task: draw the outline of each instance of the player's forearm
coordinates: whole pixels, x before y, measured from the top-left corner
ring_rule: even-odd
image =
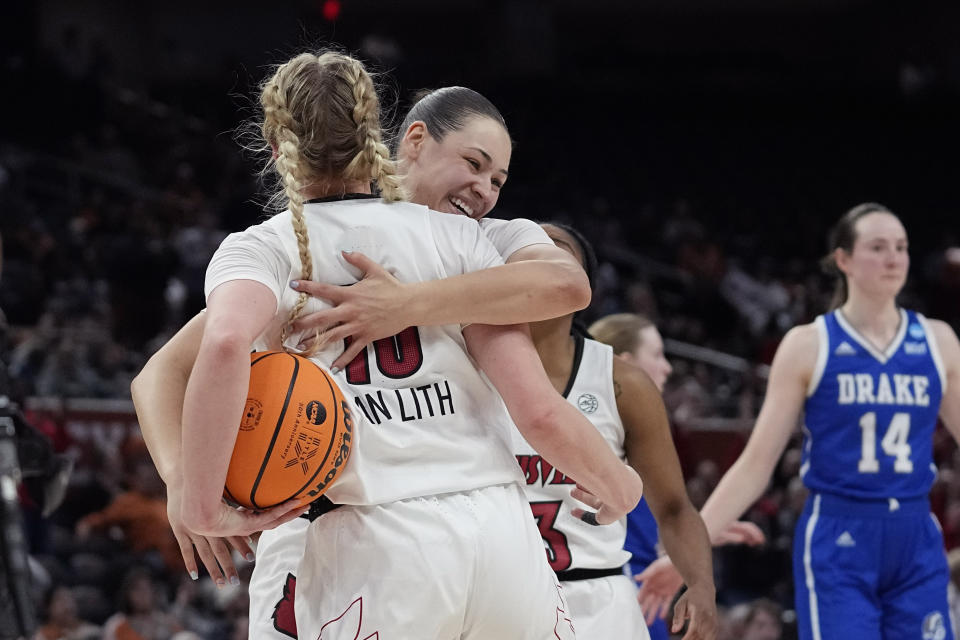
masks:
[[[156,355],[150,359],[141,372],[131,383],[131,394],[144,441],[162,479],[169,486],[178,486],[181,482],[181,420],[188,375],[174,368],[168,368]]]
[[[699,513],[711,540],[715,539],[761,497],[773,471],[773,466],[776,462],[776,457],[771,461],[753,461],[746,451],[726,473]]]
[[[467,324],[472,323],[502,325],[537,321],[565,315],[586,307],[590,301],[590,289],[585,273],[575,265],[555,260],[527,260],[442,279],[406,285],[411,288],[410,325]]]
[[[660,538],[667,553],[680,573],[688,587],[699,587],[715,590],[710,541],[705,525],[697,512],[687,501],[657,518],[660,532]]]
[[[190,379],[184,401],[182,440],[183,482],[191,490],[184,496],[183,511],[184,524],[191,529],[202,530],[208,527],[211,518],[218,510],[229,464],[236,439],[249,383],[249,341],[236,335],[206,335]]]
[[[131,393],[143,436],[149,452],[166,486],[178,486],[182,483],[181,430],[184,396],[192,367],[196,359],[202,337],[206,314],[201,312],[193,318],[150,358],[142,370],[132,382]]]
[[[511,414],[524,437],[533,448],[565,475],[573,479],[605,503],[624,513],[634,509],[642,494],[642,482],[616,455],[594,426],[576,409],[557,395],[557,402],[544,413],[530,417],[525,410],[510,409]]]

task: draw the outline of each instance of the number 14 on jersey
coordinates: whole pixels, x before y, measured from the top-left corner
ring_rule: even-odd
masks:
[[[901,412],[893,416],[881,442],[881,447],[886,455],[894,457],[894,471],[898,473],[911,473],[914,465],[910,459],[911,449],[908,441],[910,428],[910,414]],[[861,448],[861,456],[858,466],[858,471],[862,473],[879,473],[879,462],[877,458],[876,443],[876,429],[877,417],[875,412],[869,412],[862,415],[859,422],[862,433]]]

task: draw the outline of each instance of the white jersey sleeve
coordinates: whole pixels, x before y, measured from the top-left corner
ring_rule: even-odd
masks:
[[[502,255],[477,224],[464,224],[464,219],[458,216],[440,215],[433,215],[428,218],[440,258],[446,270],[452,274],[465,273],[503,264]]]
[[[500,254],[506,260],[515,252],[532,245],[541,244],[553,244],[549,237],[539,224],[527,219],[521,218],[506,220],[485,218],[479,221],[482,230]]]
[[[281,288],[291,269],[290,259],[275,228],[267,225],[257,225],[242,232],[230,234],[223,242],[213,256],[207,268],[204,291],[206,298],[219,285],[232,280],[253,280],[267,286],[275,295],[279,304],[284,292]]]

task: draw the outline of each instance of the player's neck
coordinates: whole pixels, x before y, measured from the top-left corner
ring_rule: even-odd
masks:
[[[886,345],[897,333],[901,319],[900,312],[894,300],[887,297],[881,298],[874,298],[869,296],[852,294],[841,308],[844,318],[863,335],[880,346]]]
[[[371,193],[371,187],[369,182],[353,180],[348,181],[336,180],[325,180],[319,179],[301,188],[301,194],[305,200],[324,198],[352,193],[358,193],[367,194]]]

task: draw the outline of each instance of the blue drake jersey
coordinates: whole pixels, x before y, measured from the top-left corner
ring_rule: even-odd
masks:
[[[900,329],[885,352],[881,352],[854,329],[838,310],[817,318],[815,322],[819,335],[819,351],[805,406],[803,459],[800,473],[806,486],[813,490],[861,498],[905,498],[927,495],[936,474],[932,459],[932,434],[936,424],[945,382],[944,371],[934,337],[923,315],[901,309]]]

